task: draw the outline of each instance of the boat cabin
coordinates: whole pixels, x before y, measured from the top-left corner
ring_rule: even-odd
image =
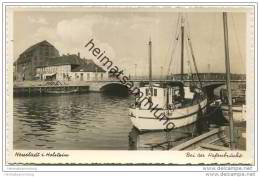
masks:
[[[152,109],[149,107],[155,107],[155,105],[157,109],[172,109],[179,108],[183,107],[188,104],[191,105],[194,100],[196,92],[195,91],[191,91],[190,87],[184,87],[183,84],[172,84],[168,85],[164,84],[165,85],[159,84],[153,84],[149,85],[143,85],[145,86],[138,88],[140,89],[140,93],[136,98],[136,106],[137,106],[141,109]]]

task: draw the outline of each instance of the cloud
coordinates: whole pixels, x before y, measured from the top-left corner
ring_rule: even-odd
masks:
[[[57,38],[53,44],[57,47],[60,53],[75,53],[80,52],[82,57],[85,57],[91,59],[98,64],[100,64],[93,55],[88,49],[84,47],[86,43],[92,39],[94,40],[95,47],[98,47],[101,51],[105,51],[105,55],[111,59],[113,63],[126,71],[129,70],[128,73],[129,73],[133,70],[128,67],[135,65],[131,62],[135,60],[143,67],[146,62],[146,56],[147,52],[142,49],[146,50],[146,43],[142,42],[141,43],[137,42],[140,37],[144,40],[148,39],[148,35],[151,34],[150,29],[154,29],[155,26],[159,24],[160,21],[151,17],[145,17],[133,15],[133,18],[127,18],[111,16],[93,15],[85,15],[79,18],[65,19],[57,23],[55,30]],[[130,45],[138,45],[140,50],[135,55],[130,48],[126,47]],[[126,41],[128,44],[122,44],[122,41]],[[143,55],[145,55],[145,60],[141,59]],[[140,66],[138,70],[143,70]],[[143,35],[143,34],[147,34],[147,37]],[[131,34],[136,34],[134,36]],[[139,59],[136,59],[137,56]]]
[[[177,16],[169,14],[123,13],[120,14],[116,13],[87,13],[82,16],[77,15],[68,17],[59,18],[52,20],[53,16],[45,16],[43,18],[27,15],[25,23],[22,23],[25,31],[31,23],[44,24],[49,25],[34,25],[35,28],[31,28],[31,33],[25,37],[23,35],[22,41],[17,42],[21,47],[17,47],[18,49],[27,47],[43,40],[46,40],[53,44],[60,52],[60,54],[75,54],[80,52],[82,57],[91,59],[98,64],[98,60],[84,46],[89,40],[94,39],[95,47],[99,47],[101,51],[105,51],[107,57],[111,59],[113,63],[127,71],[131,74],[135,69],[135,64],[137,64],[137,74],[147,74],[147,66],[148,50],[147,43],[150,36],[152,38],[153,46],[152,59],[153,57],[153,69],[155,74],[160,74],[160,67],[164,65],[164,73],[166,73],[171,55],[171,50],[168,51],[169,45],[172,50],[172,38],[175,33]],[[221,18],[212,22],[214,15],[209,14],[206,19],[205,14],[191,15],[190,28],[193,46],[198,65],[200,71],[208,71],[207,67],[209,63],[213,66],[224,65],[223,40],[222,28]],[[180,51],[178,47],[174,59],[175,63],[170,66],[172,72],[176,71],[179,72],[179,65]],[[235,59],[235,63],[238,56],[238,52],[231,52],[230,57]],[[230,50],[235,50],[234,45],[231,39],[230,44]],[[222,67],[216,67],[215,72],[223,71]],[[187,60],[187,54],[185,53],[185,60]],[[188,67],[185,66],[185,73]],[[243,34],[243,30],[238,34]],[[232,32],[229,37],[232,38]],[[203,16],[204,20],[200,21]],[[237,66],[234,63],[233,67]]]
[[[65,54],[76,54],[80,51],[81,56],[86,58],[91,59],[98,64],[98,62],[91,52],[86,48],[85,49],[85,44],[92,39],[96,47],[100,48],[101,51],[105,51],[106,56],[113,60],[114,60],[116,54],[113,47],[109,43],[102,40],[99,36],[94,34],[94,29],[99,23],[106,24],[110,22],[101,16],[97,15],[93,15],[89,16],[85,15],[85,16],[79,18],[67,19],[57,22],[57,24],[53,26],[43,26],[39,27],[35,33],[30,36],[28,40],[32,41],[32,44],[44,40],[46,40],[53,44],[59,51],[60,55]]]
[[[46,27],[40,27],[33,36],[35,38],[39,40],[57,40],[56,30],[54,28]]]
[[[80,44],[82,45],[82,43],[86,37],[89,38],[93,35],[93,30],[92,30],[94,22],[93,21],[89,21],[83,18],[78,18],[80,19],[64,20],[58,23],[56,28],[58,37],[60,38],[60,40],[66,43],[75,45]]]
[[[48,23],[46,19],[42,17],[35,18],[35,17],[28,16],[27,18],[30,23],[36,24],[47,25]]]
[[[106,52],[106,54],[110,56],[111,57],[115,57],[115,52],[112,46],[107,43],[97,36],[94,32],[94,28],[100,23],[108,23],[107,19],[103,18],[102,16],[96,15],[86,15],[84,16],[79,18],[69,19],[63,20],[57,23],[57,24],[54,28],[46,30],[48,34],[51,30],[54,35],[47,34],[45,35],[46,32],[41,30],[42,31],[38,30],[38,33],[40,33],[44,36],[48,36],[50,39],[54,41],[54,45],[62,52],[60,53],[70,53],[81,52],[82,56],[94,58],[89,53],[84,46],[89,40],[94,39],[95,46]]]

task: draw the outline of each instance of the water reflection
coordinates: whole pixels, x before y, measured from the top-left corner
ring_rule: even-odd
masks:
[[[141,132],[135,128],[132,128],[131,132],[129,134],[129,149],[132,150],[168,150],[175,146],[188,140],[191,139],[194,134],[196,130],[196,126],[197,125],[193,124],[187,126],[172,130],[173,131],[167,132],[162,130],[162,131]]]
[[[192,124],[182,127],[173,130],[169,132],[163,131],[153,131],[141,132],[135,128],[132,128],[131,132],[129,134],[129,149],[132,150],[168,150],[176,146],[204,133],[208,131],[209,131],[209,124],[213,125],[218,126],[225,124],[225,120],[220,109],[218,107],[214,108],[207,108],[206,114],[202,115],[202,112],[199,112],[198,118],[196,122]]]
[[[14,148],[17,149],[94,149],[98,150],[123,149],[128,149],[128,134],[131,128],[131,123],[128,117],[128,105],[132,100],[128,97],[123,97],[109,96],[98,93],[80,94],[51,96],[31,97],[18,97],[14,98]]]
[[[168,133],[162,131],[142,133],[133,128],[128,115],[128,107],[133,102],[133,98],[129,96],[114,96],[97,93],[90,93],[86,94],[79,94],[51,96],[19,97],[14,97],[14,135],[13,141],[14,149],[52,149],[67,150],[71,149],[76,150],[132,150],[151,149],[166,150],[204,131],[202,127],[206,121],[201,119],[200,123],[191,125],[177,129]]]

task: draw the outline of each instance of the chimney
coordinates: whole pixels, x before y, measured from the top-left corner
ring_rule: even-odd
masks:
[[[80,59],[80,52],[78,52],[78,56]]]

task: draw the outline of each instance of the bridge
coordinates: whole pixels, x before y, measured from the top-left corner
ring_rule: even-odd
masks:
[[[114,77],[110,77],[106,80],[84,81],[74,81],[64,82],[64,86],[79,87],[88,87],[89,91],[98,92],[105,92],[117,94],[128,94],[128,87],[124,84],[120,82],[120,80]],[[208,95],[213,95],[213,90],[218,87],[225,84],[226,82],[225,78],[225,74],[222,73],[218,74],[211,74],[205,73],[200,75],[200,77],[203,88],[206,90]],[[14,88],[27,88],[32,87],[30,88],[46,85],[43,81],[29,81],[27,82],[18,82],[14,84]],[[171,77],[154,77],[153,82],[156,83],[169,82],[176,81],[180,81],[180,75],[175,75]],[[246,81],[245,79],[245,75],[231,75],[231,81],[232,85],[245,85]],[[183,78],[184,85],[188,85],[192,83],[199,86],[199,81],[196,75],[189,75],[185,74]],[[140,83],[149,81],[147,77],[129,77],[128,82],[132,82],[135,87],[139,87]]]
[[[126,86],[120,82],[120,80],[116,78],[110,76],[109,80],[93,81],[90,84],[89,82],[90,90],[91,91],[111,92],[120,93],[127,92],[128,90]],[[207,92],[208,96],[213,96],[213,93],[214,89],[218,87],[226,84],[226,74],[224,73],[200,73],[199,76],[202,86],[205,90]],[[231,74],[231,83],[232,87],[237,88],[241,85],[245,85],[246,83],[246,75],[244,74]],[[155,83],[168,82],[177,81],[181,81],[181,75],[179,74],[175,74],[175,75],[163,77],[157,76],[158,77],[153,77],[153,82]],[[191,83],[195,84],[199,87],[199,80],[196,74],[184,74],[183,77],[183,81],[184,85],[190,85]],[[141,77],[133,77],[129,76],[128,78],[129,78],[128,82],[133,82],[134,86],[139,87],[141,82],[149,82],[148,77],[143,76]]]
[[[129,90],[128,89],[125,84],[123,84],[117,79],[115,80],[111,80],[93,81],[89,81],[84,83],[85,86],[85,84],[89,85],[89,89],[90,91],[101,92],[115,92],[117,93],[121,91],[122,92],[126,92]],[[224,80],[203,80],[202,82],[201,80],[202,86],[211,96],[213,94],[213,90],[218,87],[226,84],[226,81]],[[139,87],[141,82],[149,82],[149,80],[142,80],[136,79],[138,80],[130,79],[132,80],[128,80],[128,82],[131,82],[135,85],[133,86]],[[184,85],[189,85],[192,83],[198,86],[199,88],[199,81],[197,80],[183,80]],[[236,86],[239,85],[243,85],[247,82],[244,80],[231,80],[231,84]],[[154,83],[161,83],[163,82],[168,83],[166,82],[181,81],[179,80],[157,80],[159,79],[151,81]],[[76,85],[80,85],[79,83]]]
[[[201,73],[197,74],[186,74],[182,75],[184,84],[187,85],[191,83],[196,83],[199,87],[199,82],[198,75],[203,87],[217,87],[220,85],[224,85],[226,81],[226,74],[224,73]],[[153,76],[153,82],[157,83],[164,82],[181,81],[181,75],[179,74],[173,74],[175,75],[167,76]],[[104,85],[113,84],[111,83],[117,84],[115,83],[123,85],[119,80],[119,79],[112,76],[110,76],[108,80],[91,81],[93,82],[91,83],[99,83],[100,87],[101,89]],[[245,84],[246,80],[246,75],[244,74],[231,74],[231,81],[232,83]],[[129,74],[129,82],[133,82],[136,86],[140,86],[138,84],[141,82],[148,82],[149,80],[147,76],[137,76],[131,77]],[[100,84],[101,82],[104,84]],[[98,87],[95,88],[98,89]]]

